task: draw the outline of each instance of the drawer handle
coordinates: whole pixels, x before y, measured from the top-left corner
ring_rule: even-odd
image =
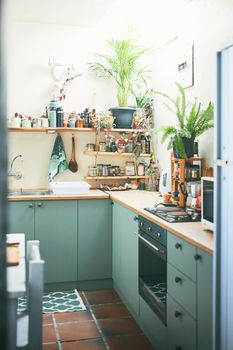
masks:
[[[181,249],[182,245],[180,243],[176,243],[175,246],[176,249]]]
[[[39,203],[38,202],[37,207],[41,208],[43,205],[43,203]]]
[[[182,282],[182,278],[181,278],[177,276],[175,278],[175,282],[177,283],[181,283]]]
[[[159,238],[161,237],[161,233],[159,232],[155,235]]]
[[[195,260],[201,260],[201,255],[199,254],[195,254],[194,257]]]
[[[152,231],[152,227],[149,226],[148,229],[149,233],[150,232]]]
[[[33,208],[34,205],[32,203],[28,205],[28,208]]]
[[[175,311],[174,316],[177,318],[181,316],[183,314],[181,312],[177,311]]]
[[[134,221],[138,221],[138,217],[136,215],[134,218]]]

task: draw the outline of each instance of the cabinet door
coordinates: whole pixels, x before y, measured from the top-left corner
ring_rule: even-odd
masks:
[[[121,236],[123,233],[123,222],[121,218],[123,207],[119,204],[115,202],[113,202],[112,209],[112,272],[114,285],[116,288],[121,290],[121,280],[122,278],[121,273],[122,269],[121,266]]]
[[[8,232],[11,233],[24,233],[25,235],[25,239],[28,240],[33,240],[34,238],[34,220],[35,202],[31,201],[24,201],[20,202],[16,201],[18,202],[9,202],[8,205]]]
[[[95,199],[91,200],[79,200],[78,217],[78,281],[84,280],[105,279],[112,277],[112,237],[111,233],[112,217],[112,210],[111,201],[108,199]]]
[[[113,209],[113,275],[114,283],[121,293],[123,298],[134,313],[138,315],[139,307],[138,280],[138,238],[134,234],[138,229],[138,224],[137,220],[135,221],[136,214],[123,206],[114,202]]]
[[[35,211],[35,238],[40,241],[41,256],[45,261],[45,283],[53,283],[77,281],[77,201],[72,200],[70,201],[37,201]]]
[[[167,321],[168,329],[167,327],[168,343],[168,350],[196,350],[196,323],[194,319],[188,314],[188,312],[181,307],[180,304],[176,303],[172,298],[168,296],[167,301]],[[212,348],[207,348],[205,350],[209,350]]]
[[[197,286],[197,308],[198,320],[197,325],[198,329],[197,333],[198,337],[198,350],[203,350],[212,349],[212,295],[213,290],[212,283],[213,265],[212,267],[213,261],[212,256],[198,249],[198,254],[200,258],[197,261],[197,279],[198,277]]]

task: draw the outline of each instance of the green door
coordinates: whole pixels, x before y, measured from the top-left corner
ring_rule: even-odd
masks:
[[[198,350],[203,350],[212,349],[212,298],[213,288],[212,283],[213,265],[212,267],[213,262],[212,255],[206,253],[199,249],[197,251],[199,258],[197,261],[197,311],[198,317],[197,328],[197,336]]]
[[[108,199],[95,199],[91,200],[79,200],[78,217],[78,281],[102,279],[107,279],[112,277],[112,236],[111,232],[112,218],[112,210],[111,201]]]
[[[77,201],[73,200],[67,200],[65,201],[37,201],[35,204],[35,238],[40,241],[40,249],[42,258],[45,260],[45,283],[53,283],[77,281]]]
[[[8,205],[8,232],[11,233],[24,233],[25,235],[26,240],[31,240],[35,239],[34,234],[34,220],[35,202],[31,201],[24,201],[20,202],[16,201],[18,202],[9,202]]]

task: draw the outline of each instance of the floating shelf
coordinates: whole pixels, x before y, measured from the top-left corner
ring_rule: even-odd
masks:
[[[97,177],[87,176],[86,179],[89,180],[106,180],[123,179],[142,179],[147,177],[145,176],[138,176],[134,175],[136,176],[101,176]]]
[[[133,153],[128,153],[112,152],[106,152],[94,151],[90,151],[86,150],[83,152],[85,155],[89,155],[104,156],[124,156],[128,157],[135,156],[135,154]],[[141,155],[137,157],[149,157],[152,155],[150,154],[142,153],[144,154],[139,154]]]
[[[32,128],[28,128],[18,127],[20,128],[9,127],[8,129],[9,131],[18,132],[44,132],[48,133],[65,132],[95,132],[95,134],[98,130],[95,128],[71,128],[67,127],[47,128],[36,128],[30,127]],[[108,132],[127,133],[139,132],[141,133],[146,131],[143,129],[101,129],[98,131],[103,132]]]

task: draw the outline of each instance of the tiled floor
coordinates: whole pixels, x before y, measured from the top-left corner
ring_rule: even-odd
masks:
[[[58,313],[50,315],[46,314],[43,318],[43,349],[46,350],[154,350],[147,338],[143,334],[141,330],[117,294],[113,289],[104,290],[83,292],[80,293],[86,306],[86,311],[63,313]]]

